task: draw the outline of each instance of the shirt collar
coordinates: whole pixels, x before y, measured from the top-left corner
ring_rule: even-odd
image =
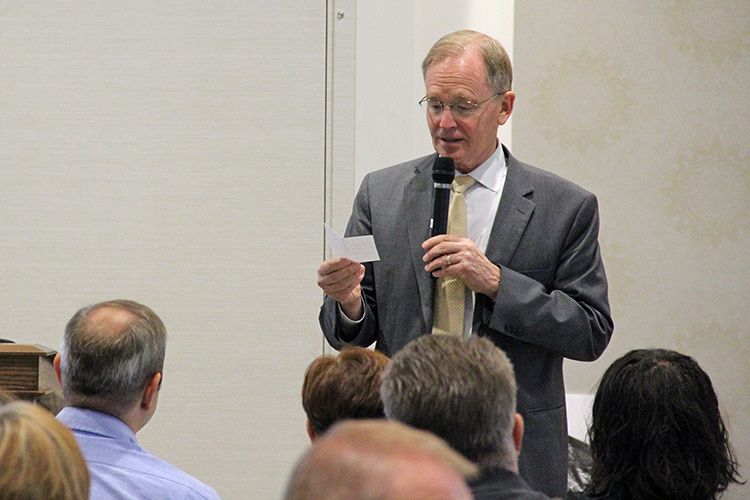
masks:
[[[485,187],[496,193],[502,189],[503,184],[503,180],[507,173],[507,169],[503,147],[499,144],[494,152],[485,162],[468,174]]]
[[[107,437],[119,440],[127,441],[137,444],[135,433],[122,421],[115,417],[107,414],[92,410],[74,407],[65,407],[58,414],[56,418],[72,429],[79,432]]]

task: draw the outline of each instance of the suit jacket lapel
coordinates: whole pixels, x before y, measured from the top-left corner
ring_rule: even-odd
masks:
[[[532,182],[527,176],[525,166],[517,160],[503,146],[508,170],[500,202],[490,235],[486,252],[487,258],[495,264],[508,265],[519,243],[535,207],[535,203],[528,198],[534,191]],[[434,194],[432,188],[431,167],[437,154],[414,166],[414,177],[405,186],[404,194],[409,251],[420,295],[420,302],[425,322],[428,328],[432,325],[434,292],[434,279],[424,271],[423,252],[421,245],[429,236],[429,224]]]
[[[518,245],[535,207],[535,203],[528,198],[535,188],[527,175],[524,165],[518,161],[503,147],[508,168],[506,179],[496,216],[487,246],[486,255],[494,264],[508,265]]]
[[[420,302],[425,322],[429,329],[432,324],[434,281],[429,273],[425,272],[422,258],[425,252],[420,245],[429,237],[429,223],[430,223],[434,193],[431,172],[431,167],[438,154],[434,154],[415,166],[413,177],[406,186],[404,192],[405,206],[408,211],[405,215],[407,227],[409,251],[420,295]]]

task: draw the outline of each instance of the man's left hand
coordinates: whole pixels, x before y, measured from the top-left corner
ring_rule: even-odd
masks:
[[[459,278],[468,288],[477,293],[481,293],[488,296],[494,301],[497,297],[500,275],[500,268],[489,261],[483,253],[476,246],[472,240],[449,235],[438,235],[428,239],[421,245],[426,252],[422,259],[426,262],[425,270],[437,278],[452,276]]]

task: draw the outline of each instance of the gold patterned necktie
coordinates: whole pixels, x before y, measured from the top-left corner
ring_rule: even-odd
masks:
[[[466,289],[463,282],[458,278],[450,276],[438,279],[435,285],[435,296],[432,334],[446,334],[463,335]],[[477,181],[471,176],[462,175],[454,178],[451,187],[453,194],[449,210],[447,229],[447,234],[464,238],[467,237],[467,210],[464,192]]]

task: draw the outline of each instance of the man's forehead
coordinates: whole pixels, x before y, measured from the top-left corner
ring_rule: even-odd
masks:
[[[487,86],[487,81],[486,70],[484,62],[479,54],[465,54],[461,56],[445,58],[434,61],[427,70],[425,77],[425,84],[428,89],[431,87],[442,87],[444,88],[456,86],[461,87],[465,86],[473,88]]]

